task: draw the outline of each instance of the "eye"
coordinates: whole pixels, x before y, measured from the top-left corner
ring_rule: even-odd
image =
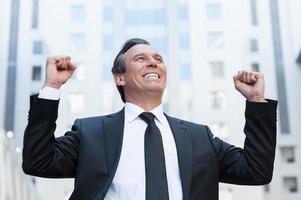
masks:
[[[144,57],[142,56],[138,56],[138,58],[137,56],[135,60],[138,61],[144,61]]]
[[[163,58],[161,57],[155,57],[155,60],[159,63],[163,63]]]

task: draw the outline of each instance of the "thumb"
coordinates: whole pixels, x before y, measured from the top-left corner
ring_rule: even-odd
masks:
[[[243,71],[240,71],[235,75],[233,76],[233,80],[236,87],[240,82],[241,84],[242,72]]]
[[[256,80],[260,79],[264,79],[264,75],[260,73],[255,73],[255,76]]]
[[[68,64],[68,69],[74,71],[76,70],[77,66],[70,62]]]

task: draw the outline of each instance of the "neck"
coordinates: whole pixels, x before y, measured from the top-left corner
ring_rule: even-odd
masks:
[[[161,104],[162,102],[162,97],[158,98],[150,97],[142,97],[140,96],[139,98],[131,97],[126,98],[126,102],[128,102],[136,105],[140,107],[146,111],[149,111],[155,108]]]

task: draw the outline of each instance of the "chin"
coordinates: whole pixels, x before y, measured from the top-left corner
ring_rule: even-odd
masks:
[[[165,88],[159,87],[148,87],[150,88],[146,88],[146,91],[154,93],[152,92],[156,93],[161,94],[163,93]]]

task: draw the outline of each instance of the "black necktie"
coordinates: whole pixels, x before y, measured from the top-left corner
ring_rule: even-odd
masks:
[[[166,175],[165,159],[163,145],[160,130],[156,125],[154,120],[155,116],[149,112],[144,112],[138,116],[148,124],[146,129],[144,139],[145,161],[146,185],[146,200],[168,200],[169,198],[168,191],[168,187]]]

